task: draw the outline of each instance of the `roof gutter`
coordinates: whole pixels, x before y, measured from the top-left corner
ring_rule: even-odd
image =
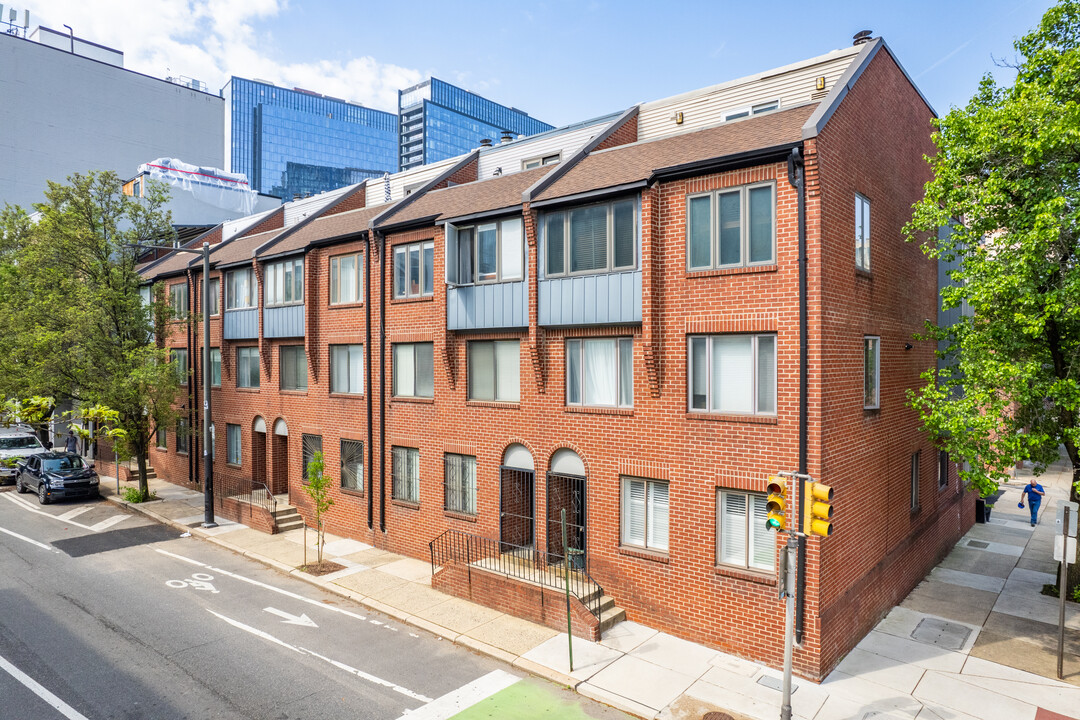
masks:
[[[801,146],[803,141],[795,141],[773,146],[662,168],[653,171],[648,180],[649,185],[657,181],[668,181],[765,164],[769,162],[781,162],[787,159],[792,150]]]

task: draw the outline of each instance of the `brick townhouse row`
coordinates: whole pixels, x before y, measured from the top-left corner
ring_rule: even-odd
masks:
[[[904,394],[935,361],[933,346],[914,337],[937,313],[937,268],[901,232],[928,176],[933,112],[882,39],[876,40],[750,78],[634,107],[598,122],[478,150],[429,170],[351,187],[323,199],[214,229],[198,240],[213,243],[210,309],[215,484],[219,496],[266,491],[313,519],[301,480],[312,453],[321,449],[335,484],[327,529],[396,552],[437,562],[445,588],[535,619],[544,598],[520,580],[450,573],[453,545],[509,558],[507,567],[562,567],[562,510],[566,512],[572,566],[636,621],[774,666],[781,664],[783,607],[776,594],[777,537],[764,529],[766,477],[801,468],[836,490],[835,533],[807,541],[796,668],[804,677],[822,678],[894,602],[898,602],[969,527],[973,512],[952,465],[923,434]],[[177,482],[200,482],[198,422],[202,325],[176,323],[161,334],[192,391],[177,429],[162,429],[150,462],[162,476]],[[164,283],[177,308],[200,317],[200,261],[173,254],[142,269],[148,283]],[[231,510],[241,519],[274,531],[274,518],[255,509]]]

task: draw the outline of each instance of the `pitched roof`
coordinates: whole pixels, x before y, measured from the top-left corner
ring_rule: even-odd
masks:
[[[536,200],[553,199],[649,179],[655,170],[758,150],[801,141],[801,126],[817,107],[815,103],[659,139],[625,145],[591,153],[538,196]]]
[[[367,230],[371,219],[391,206],[385,205],[377,205],[320,217],[298,229],[278,243],[267,249],[260,257],[270,257],[300,250],[315,242],[353,234]]]
[[[384,224],[393,225],[434,216],[442,219],[458,217],[512,207],[520,207],[522,200],[522,192],[550,170],[550,166],[538,168],[428,192],[399,212],[390,216]]]
[[[288,228],[277,228],[257,234],[237,237],[229,241],[218,244],[212,248],[211,257],[211,262],[217,266],[221,266],[240,262],[251,259],[256,248],[282,232],[286,232]]]

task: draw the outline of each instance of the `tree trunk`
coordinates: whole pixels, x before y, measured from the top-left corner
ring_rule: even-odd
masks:
[[[146,461],[146,455],[145,448],[136,448],[139,483],[139,490],[142,500],[146,500],[149,496]]]

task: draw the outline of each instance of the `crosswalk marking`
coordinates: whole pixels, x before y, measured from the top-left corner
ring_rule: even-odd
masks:
[[[100,532],[126,519],[129,516],[123,515],[118,515],[106,519],[90,527],[91,530],[95,532]]]
[[[455,715],[518,682],[520,677],[501,670],[495,670],[414,710],[408,711],[398,720],[447,720]]]
[[[91,506],[81,506],[67,512],[57,517],[60,520],[70,520],[92,509]]]
[[[83,512],[91,511],[96,506],[81,506],[59,516],[43,511],[25,499],[17,496],[12,493],[2,493],[0,497],[4,497],[18,506],[28,511],[77,527],[94,532],[100,532],[122,521],[131,516],[124,514],[113,516],[92,526],[84,524],[72,519]]]

